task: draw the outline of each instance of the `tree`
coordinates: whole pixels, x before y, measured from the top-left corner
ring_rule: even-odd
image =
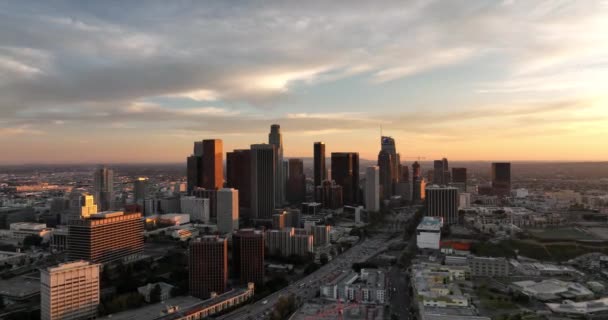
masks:
[[[320,263],[323,265],[327,264],[329,260],[328,257],[329,256],[325,253],[322,253],[320,256]]]
[[[150,303],[156,303],[161,302],[162,298],[162,290],[159,284],[156,284],[150,292]]]

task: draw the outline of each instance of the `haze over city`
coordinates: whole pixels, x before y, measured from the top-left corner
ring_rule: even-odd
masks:
[[[265,141],[269,124],[279,123],[284,134],[285,157],[311,157],[313,141],[326,141],[328,151],[357,150],[363,159],[375,159],[380,131],[396,140],[403,156],[448,157],[453,160],[606,160],[605,138],[608,134],[608,37],[608,1],[410,1],[369,1],[284,3],[280,2],[242,3],[237,7],[228,2],[197,3],[187,6],[175,2],[118,3],[84,2],[28,2],[11,1],[0,3],[0,139],[2,164],[43,163],[87,163],[182,162],[191,152],[191,142],[203,138],[223,138],[226,151]]]

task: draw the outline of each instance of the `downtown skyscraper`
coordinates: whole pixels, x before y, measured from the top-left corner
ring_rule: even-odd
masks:
[[[215,236],[204,236],[190,242],[189,249],[189,284],[190,294],[201,299],[208,299],[213,291],[218,295],[223,293],[227,290],[228,276],[228,243],[226,239]]]
[[[314,142],[314,161],[313,165],[314,181],[314,187],[320,186],[327,178],[326,158],[325,143],[323,142]]]
[[[493,193],[498,196],[504,197],[510,195],[511,189],[511,163],[505,163],[492,163],[492,169],[491,173]]]
[[[392,137],[382,136],[381,139],[381,149],[378,155],[378,160],[377,164],[379,168],[380,174],[381,196],[382,199],[388,199],[395,194],[395,189],[400,177],[400,157],[396,150],[395,141]]]
[[[280,125],[276,124],[271,125],[271,130],[269,134],[269,143],[275,147],[275,155],[274,159],[275,163],[274,167],[275,173],[275,203],[282,206],[286,201],[285,191],[286,185],[286,174],[285,165],[283,159],[283,149],[282,136],[280,130]]]
[[[236,150],[227,153],[226,167],[227,171],[227,186],[238,190],[239,198],[239,205],[242,207],[249,208],[251,204],[251,150],[247,149],[242,149]]]
[[[365,208],[369,211],[376,212],[380,210],[380,181],[379,166],[371,166],[366,169],[365,178]]]
[[[187,158],[187,191],[190,195],[196,188],[203,188],[213,190],[219,189],[223,187],[223,142],[219,139],[209,139],[201,141],[194,142],[194,153]]]
[[[275,185],[277,181],[276,176],[277,171],[276,168],[277,163],[275,159],[277,155],[274,144],[253,144],[251,148],[251,217],[255,220],[268,220],[272,218],[273,211],[275,207],[276,201]]]
[[[94,173],[94,179],[93,183],[94,191],[94,199],[97,206],[98,211],[105,211],[113,209],[114,174],[113,170],[104,166],[99,166]]]
[[[344,204],[353,205],[359,204],[359,154],[354,152],[335,152],[331,154],[331,171],[333,180],[342,187]]]

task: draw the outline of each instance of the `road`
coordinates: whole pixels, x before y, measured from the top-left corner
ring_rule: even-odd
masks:
[[[389,290],[391,290],[391,296],[390,300],[391,306],[391,314],[396,315],[398,319],[406,320],[410,318],[410,314],[409,309],[411,303],[410,301],[408,285],[406,274],[397,266],[393,266],[389,272]]]
[[[281,296],[295,295],[298,302],[304,302],[315,297],[317,292],[325,277],[338,270],[349,270],[354,262],[363,262],[385,250],[394,242],[399,242],[400,239],[389,241],[387,236],[380,235],[373,238],[368,238],[337,257],[313,273],[281,290],[276,292],[257,302],[243,307],[233,312],[218,318],[222,320],[247,320],[266,319]]]

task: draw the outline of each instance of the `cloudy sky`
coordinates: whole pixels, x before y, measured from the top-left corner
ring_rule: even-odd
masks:
[[[0,1],[0,163],[115,162],[180,162],[192,151],[192,141],[208,138],[223,138],[225,151],[266,141],[271,123],[282,125],[286,156],[311,156],[313,141],[326,141],[328,151],[358,151],[364,159],[378,156],[380,128],[397,140],[397,148],[403,157],[425,156],[430,159],[445,156],[454,160],[608,160],[608,1],[486,1],[349,1],[62,1]]]

